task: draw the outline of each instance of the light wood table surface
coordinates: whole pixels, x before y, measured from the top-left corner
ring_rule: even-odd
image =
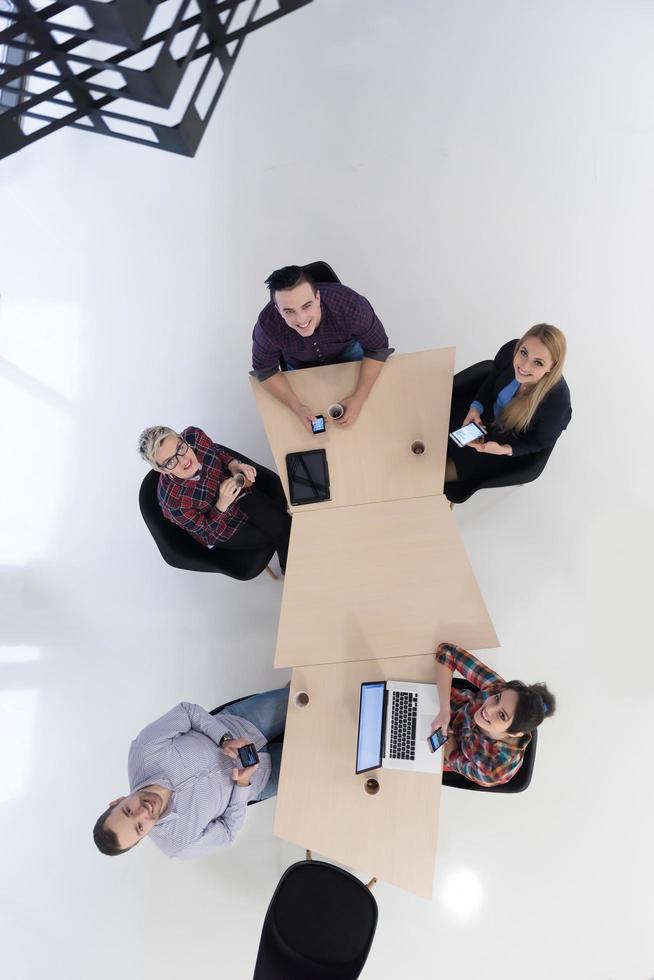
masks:
[[[340,506],[442,493],[454,362],[454,347],[392,356],[385,365],[356,422],[349,428],[330,421],[327,416],[328,406],[353,393],[360,368],[359,361],[287,372],[285,376],[299,399],[316,413],[325,415],[327,431],[319,435],[308,434],[294,413],[276,399],[255,379],[250,379],[281,480],[289,500],[285,454],[321,448],[326,450],[331,488],[331,501],[290,508],[294,513],[305,510],[330,510]],[[420,439],[427,445],[422,456],[412,455],[410,445]]]
[[[360,683],[381,680],[410,680],[435,683],[435,660],[432,656],[296,668],[292,677],[274,827],[277,836],[353,868],[362,873],[375,876],[429,900],[432,894],[441,784],[441,774],[415,773],[381,769],[355,775],[355,764]],[[300,690],[309,693],[309,703],[304,707],[296,707],[293,696]],[[380,789],[375,796],[364,791],[367,779],[377,778]]]
[[[455,520],[444,495],[316,511],[306,509],[294,515],[274,666],[282,667],[432,654],[439,641],[451,641],[471,650],[500,646],[469,562]]]

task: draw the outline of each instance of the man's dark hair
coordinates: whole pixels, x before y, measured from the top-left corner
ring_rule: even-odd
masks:
[[[102,853],[111,856],[115,856],[125,853],[135,845],[121,849],[118,844],[118,838],[114,831],[105,828],[104,823],[106,819],[115,808],[111,806],[105,810],[97,820],[93,829],[93,837],[96,845]]]
[[[305,271],[302,267],[295,265],[290,265],[274,271],[265,281],[270,291],[271,298],[274,302],[275,293],[280,290],[285,290],[292,289],[306,281],[311,287],[315,295],[316,292],[316,284],[311,274]]]
[[[506,683],[506,688],[515,691],[518,695],[517,707],[509,729],[509,733],[525,733],[530,732],[540,725],[544,718],[552,716],[556,708],[556,699],[544,683],[539,683],[527,685],[520,681],[513,680]]]

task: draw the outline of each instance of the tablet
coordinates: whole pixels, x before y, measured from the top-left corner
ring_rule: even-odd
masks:
[[[286,461],[291,505],[309,504],[330,499],[329,475],[325,450],[320,449],[310,451],[286,454]]]

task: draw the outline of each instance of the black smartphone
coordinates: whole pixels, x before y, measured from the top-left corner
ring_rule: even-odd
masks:
[[[435,732],[431,734],[428,738],[429,745],[432,752],[436,752],[447,740],[447,736],[443,734],[442,728],[438,728]]]
[[[242,767],[245,768],[257,764],[259,761],[259,757],[254,745],[251,743],[238,749],[238,753]]]
[[[319,415],[314,418],[311,424],[313,433],[316,434],[325,432],[326,428],[324,416]]]

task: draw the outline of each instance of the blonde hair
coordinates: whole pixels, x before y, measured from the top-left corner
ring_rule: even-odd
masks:
[[[145,460],[156,470],[160,472],[164,472],[158,464],[156,460],[156,454],[164,440],[171,435],[178,437],[178,433],[168,427],[162,426],[153,426],[145,429],[140,436],[138,450],[141,457]]]
[[[535,413],[542,401],[561,379],[567,348],[565,336],[561,330],[549,324],[538,324],[529,329],[517,343],[513,353],[514,357],[524,342],[530,338],[535,338],[545,345],[553,361],[552,368],[535,384],[529,387],[526,392],[516,394],[501,411],[499,420],[501,429],[508,432],[524,433],[530,426]]]

